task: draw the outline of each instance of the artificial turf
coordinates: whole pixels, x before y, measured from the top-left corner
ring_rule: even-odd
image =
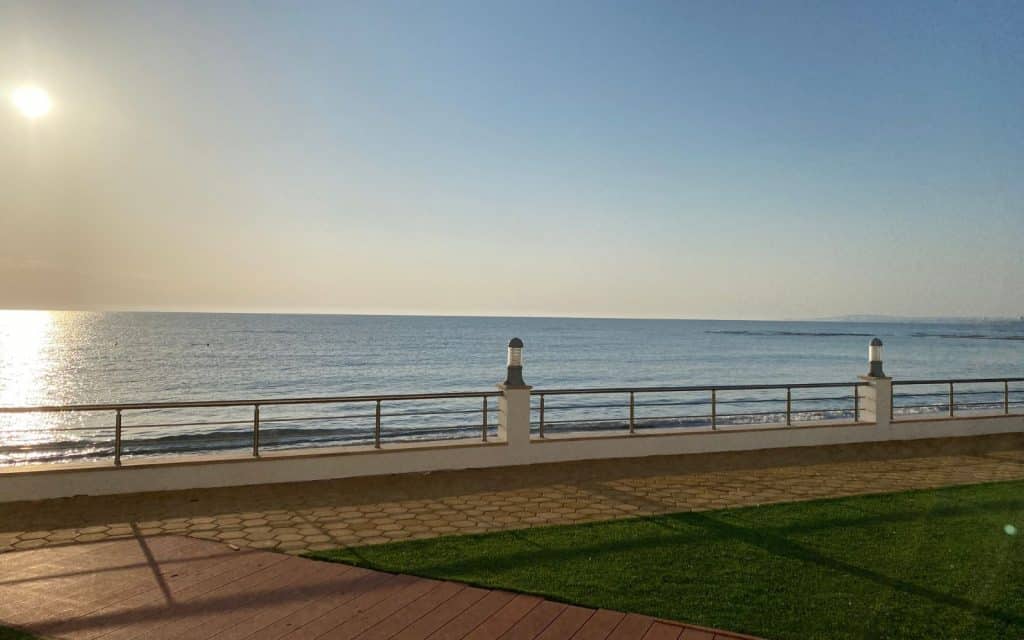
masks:
[[[1024,535],[1015,532],[1024,528],[1024,482],[1009,482],[744,508],[411,541],[314,553],[315,558],[529,593],[586,606],[639,613],[773,638],[956,638],[987,639],[1024,638]]]

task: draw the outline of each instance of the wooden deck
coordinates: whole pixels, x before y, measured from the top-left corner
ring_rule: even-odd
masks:
[[[645,616],[571,606],[526,595],[483,589],[460,584],[378,572],[180,536],[139,537],[0,554],[0,624],[22,628],[45,637],[106,640],[169,639],[205,640],[350,638],[371,639],[545,639],[627,640],[632,639],[729,640],[745,636],[652,619]]]

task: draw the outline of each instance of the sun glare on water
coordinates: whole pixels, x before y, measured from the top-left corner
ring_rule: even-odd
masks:
[[[54,330],[54,315],[46,311],[0,311],[0,406],[20,406],[34,403],[45,394],[48,383],[47,379],[51,366],[51,353]],[[45,414],[5,415],[0,414],[0,444],[28,442],[42,436],[52,423],[54,416]]]
[[[53,104],[49,94],[42,88],[35,86],[23,86],[15,89],[11,92],[10,99],[15,108],[25,117],[34,120],[42,117],[48,114],[52,108]]]

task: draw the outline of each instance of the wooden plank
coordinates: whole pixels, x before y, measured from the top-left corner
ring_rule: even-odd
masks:
[[[291,557],[284,561],[237,580],[204,595],[191,606],[186,607],[178,615],[168,616],[162,624],[145,629],[145,640],[172,640],[183,637],[192,640],[211,635],[231,624],[233,620],[254,615],[260,606],[285,595],[291,584],[297,580],[310,580],[308,565],[302,559]]]
[[[142,548],[133,540],[127,544],[123,541],[82,545],[89,548],[87,553],[55,556],[46,549],[0,554],[0,574],[6,578],[0,582],[0,589],[15,586],[20,593],[30,593],[44,597],[51,596],[65,585],[78,582],[84,578],[100,576],[123,569],[146,568],[150,566]],[[190,539],[164,537],[147,544],[155,547],[156,553],[167,554],[178,548],[190,546]],[[8,555],[20,555],[26,562],[9,563],[1,562]],[[86,597],[100,594],[93,592]],[[36,557],[41,561],[32,561]]]
[[[236,628],[281,602],[295,602],[296,606],[304,606],[311,598],[312,588],[317,587],[324,593],[333,586],[350,567],[343,564],[325,564],[313,581],[306,570],[289,570],[278,581],[263,585],[264,589],[255,593],[240,606],[206,615],[200,625],[192,627],[177,637],[189,640],[207,640],[220,632]],[[297,563],[305,563],[298,558],[292,558]],[[287,569],[291,569],[295,564],[291,563]]]
[[[374,572],[348,589],[310,603],[287,616],[282,618],[246,637],[255,640],[277,640],[339,607],[350,607],[355,611],[361,610],[356,601],[386,589],[397,581],[400,577],[390,574]]]
[[[488,594],[487,590],[471,587],[466,587],[394,636],[394,640],[423,640],[439,629],[448,622],[453,619],[478,602]]]
[[[585,608],[569,605],[562,612],[551,624],[546,627],[540,635],[536,636],[537,640],[568,640],[595,614],[593,609]]]
[[[437,630],[429,636],[430,640],[460,640],[503,607],[516,596],[512,593],[501,591],[491,591],[483,598]]]
[[[238,569],[240,561],[252,571],[280,560],[269,554],[258,555],[253,552],[245,555],[243,560],[239,557],[240,551],[232,555],[209,554],[170,574],[166,572],[161,575],[168,593],[159,588],[141,588],[127,592],[120,598],[98,607],[67,606],[59,608],[52,599],[45,610],[39,610],[30,627],[45,635],[58,635],[76,638],[91,638],[101,633],[100,626],[106,631],[111,631],[127,616],[137,609],[154,611],[166,606],[168,597],[176,601],[187,598],[191,590],[207,581],[211,581],[209,588],[214,588],[221,583],[212,580],[223,573]],[[73,604],[80,589],[72,587],[63,594]],[[110,561],[114,562],[118,554],[111,552]],[[54,592],[53,599],[62,594]]]
[[[466,640],[492,640],[502,635],[543,601],[541,598],[521,594],[514,597],[511,601],[482,623],[466,636]]]
[[[636,640],[738,640],[747,636],[653,619],[646,616],[553,603],[537,597],[476,588],[454,583],[390,574],[252,550],[228,551],[226,545],[179,536],[160,536],[18,552],[0,556],[0,620],[42,634],[77,640],[302,640],[320,638],[335,640],[456,640],[528,640]]]
[[[625,618],[625,614],[615,611],[603,609],[597,611],[591,617],[576,634],[572,636],[573,640],[606,640],[614,630]]]
[[[299,583],[293,587],[287,599],[281,599],[262,608],[256,615],[215,634],[209,640],[241,640],[250,636],[289,616],[301,608],[310,606],[314,603],[335,597],[340,593],[350,593],[357,591],[361,582],[381,574],[345,565],[331,563],[320,569],[320,576],[318,581],[310,583]]]
[[[654,621],[651,617],[630,613],[625,616],[608,637],[608,640],[634,640],[638,638],[642,638],[647,631],[653,626]]]
[[[208,572],[203,572],[179,583],[168,581],[172,603],[168,603],[164,593],[149,591],[115,604],[85,618],[71,621],[66,626],[71,628],[61,634],[63,638],[86,640],[103,634],[104,640],[127,640],[138,635],[139,625],[144,621],[150,621],[160,615],[172,615],[174,607],[191,602],[205,594],[231,582],[284,560],[285,556],[275,554],[255,552],[240,552],[239,556],[213,565]],[[53,632],[43,627],[44,636]]]
[[[388,574],[364,569],[353,568],[326,591],[318,590],[303,601],[301,590],[295,600],[279,602],[260,612],[254,617],[244,623],[215,635],[212,640],[241,640],[252,637],[279,638],[289,633],[296,628],[346,602],[354,599],[388,578]]]
[[[542,601],[514,625],[506,633],[501,636],[502,640],[532,640],[561,614],[567,605],[548,601]]]
[[[680,636],[680,640],[715,640],[715,636],[714,632],[702,629],[691,627],[686,627]]]
[[[406,580],[397,582],[372,605],[358,610],[338,609],[310,623],[291,635],[296,638],[310,639],[327,636],[333,639],[353,638],[426,593],[440,584],[436,581],[426,580],[403,576]]]
[[[683,631],[682,627],[671,625],[656,621],[643,637],[643,640],[677,640]]]
[[[66,619],[83,616],[116,602],[147,591],[156,591],[167,584],[168,575],[188,574],[195,565],[194,561],[213,556],[225,561],[238,552],[226,551],[219,545],[212,547],[194,544],[192,540],[185,538],[164,538],[151,544],[145,540],[147,553],[136,544],[123,544],[107,552],[115,555],[118,561],[111,563],[107,558],[107,566],[80,565],[77,558],[68,558],[63,566],[53,568],[53,575],[46,579],[30,579],[29,593],[37,602],[62,595],[74,601],[75,605],[59,612]],[[53,618],[57,612],[51,608],[48,612]]]
[[[360,640],[387,640],[435,608],[466,588],[463,584],[447,582],[440,582],[438,586],[389,617],[369,629],[360,636]]]

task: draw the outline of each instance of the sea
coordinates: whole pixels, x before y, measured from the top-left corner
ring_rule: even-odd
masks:
[[[0,311],[0,407],[284,398],[493,390],[505,375],[506,345],[513,336],[524,341],[524,379],[536,389],[854,382],[867,371],[867,343],[876,336],[884,342],[884,371],[895,379],[1024,377],[1024,322],[890,322],[681,320],[182,313],[112,313],[65,311]],[[252,407],[204,409],[150,409],[124,412],[122,453],[125,457],[244,450],[251,446]],[[0,464],[57,463],[107,459],[113,454],[113,411],[0,414]],[[372,443],[375,413],[371,404],[263,407],[262,436],[266,449]],[[480,397],[456,401],[384,404],[384,442],[482,435]],[[548,429],[623,428],[627,400],[621,395],[548,397]],[[644,427],[697,425],[707,410],[705,395],[692,394],[677,402],[663,394],[646,396]],[[774,392],[753,392],[720,398],[719,413],[740,422],[777,420],[783,398]],[[852,393],[827,390],[810,395],[802,409],[811,417],[850,417]],[[943,411],[944,387],[899,402],[908,411]],[[978,407],[1003,402],[1002,385],[974,390]],[[497,401],[491,398],[487,428],[493,436]],[[1013,386],[1013,405],[1024,405],[1024,385]]]

